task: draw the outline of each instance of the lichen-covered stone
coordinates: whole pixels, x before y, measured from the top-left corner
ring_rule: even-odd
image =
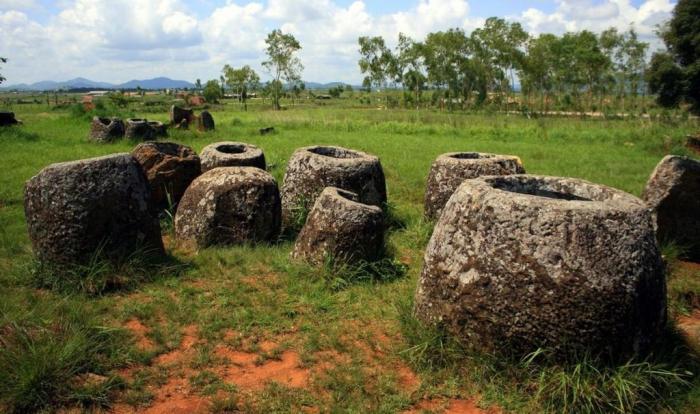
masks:
[[[151,250],[158,253],[163,253],[159,222],[150,203],[150,191],[145,175],[136,160],[130,154],[117,154],[103,157],[49,165],[28,181],[25,186],[25,212],[30,239],[37,257],[42,261],[60,264],[85,264],[100,248],[107,257],[119,258],[139,250]]]
[[[378,157],[360,151],[331,146],[312,146],[298,149],[293,153],[288,163],[284,178],[282,192],[283,220],[286,226],[291,224],[298,211],[308,211],[313,205],[317,197],[325,187],[333,186],[356,193],[360,202],[381,207],[387,201],[385,179],[382,167]]]
[[[170,142],[146,142],[136,146],[132,154],[142,167],[150,185],[154,205],[162,207],[167,206],[168,202],[177,203],[180,199],[189,185],[201,172],[200,159],[190,147]]]
[[[692,260],[700,261],[700,162],[687,157],[669,155],[662,159],[653,172],[643,192],[643,198],[652,208],[659,242],[672,242],[676,243],[684,248],[684,256]]]
[[[101,142],[110,142],[124,137],[125,133],[125,127],[123,121],[118,118],[104,118],[95,116],[92,120],[89,138],[94,141]]]
[[[145,141],[150,140],[156,138],[155,130],[154,130],[146,119],[127,119],[125,129],[125,138],[133,140],[141,140]]]
[[[215,123],[212,115],[207,111],[202,111],[197,119],[198,121],[198,129],[202,131],[211,131],[215,129]]]
[[[205,172],[214,168],[226,166],[248,166],[255,167],[265,170],[266,164],[264,154],[262,150],[256,146],[247,143],[226,141],[211,144],[205,147],[201,152],[202,171]]]
[[[472,152],[454,152],[440,155],[432,164],[428,178],[424,201],[425,216],[430,219],[438,218],[444,206],[457,188],[465,179],[476,178],[480,176],[495,175],[524,174],[525,171],[519,158],[514,156]]]
[[[220,167],[206,172],[193,181],[180,201],[175,220],[176,236],[178,240],[194,242],[200,247],[206,247],[212,245],[228,245],[272,241],[279,235],[281,219],[281,208],[278,188],[274,178],[268,173],[255,167]]]
[[[319,195],[296,241],[292,254],[294,258],[302,259],[316,265],[323,264],[327,258],[332,258],[335,263],[342,262],[372,261],[380,256],[383,252],[384,230],[383,212],[380,207],[359,203],[357,194],[333,187],[327,187]]]
[[[664,266],[654,236],[651,215],[647,206],[639,199],[621,191],[575,179],[521,175],[479,178],[464,181],[447,203],[436,225],[425,254],[425,261],[416,293],[415,313],[424,322],[441,325],[466,344],[481,350],[522,355],[542,348],[554,350],[561,357],[586,352],[623,356],[647,350],[664,326],[666,315]]]

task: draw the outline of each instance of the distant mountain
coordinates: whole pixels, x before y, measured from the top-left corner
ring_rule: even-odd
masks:
[[[132,80],[128,82],[114,86],[117,89],[135,89],[139,87],[143,89],[174,89],[193,88],[196,86],[190,82],[179,80],[175,80],[165,77],[156,78],[145,80]]]
[[[348,84],[341,82],[319,83],[315,82],[304,82],[305,86],[307,90],[324,90],[333,88],[339,86]],[[353,89],[357,89],[361,88],[360,86],[352,85]]]
[[[117,85],[105,82],[98,82],[83,78],[77,78],[62,82],[50,81],[42,81],[31,84],[22,84],[3,86],[0,90],[16,90],[39,91],[65,90],[76,89],[135,89],[140,86],[143,89],[172,89],[193,88],[194,84],[184,81],[178,80],[174,80],[164,77],[153,78],[155,79],[141,80],[134,80],[121,84]]]
[[[0,90],[48,91],[59,90],[84,89],[138,89],[136,88],[157,90],[160,89],[182,89],[186,88],[191,89],[196,86],[192,83],[181,80],[175,80],[165,77],[159,77],[151,79],[141,80],[133,80],[119,84],[115,84],[104,82],[99,82],[79,77],[74,79],[61,82],[47,80],[29,84],[20,84],[4,86],[0,87]],[[346,85],[346,83],[340,82],[321,83],[315,82],[304,82],[305,86],[307,90],[326,90],[341,85]],[[359,89],[361,86],[351,85],[355,89]]]

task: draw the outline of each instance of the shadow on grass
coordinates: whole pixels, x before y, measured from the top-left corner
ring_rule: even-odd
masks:
[[[164,255],[156,251],[145,249],[139,249],[125,257],[109,258],[104,254],[103,249],[99,248],[90,258],[87,263],[68,266],[35,261],[30,270],[32,284],[36,287],[54,290],[64,293],[81,293],[91,295],[101,295],[119,291],[128,291],[143,283],[150,282],[166,278],[177,277],[190,268],[191,264],[182,261],[170,255]]]
[[[5,141],[9,142],[26,141],[35,141],[39,140],[40,136],[36,133],[26,131],[21,125],[16,126],[12,126],[0,127],[0,142]]]
[[[477,386],[487,402],[520,412],[573,413],[605,413],[609,412],[628,413],[655,413],[665,409],[672,412],[687,400],[699,382],[700,365],[697,355],[673,326],[668,327],[656,347],[646,356],[623,361],[612,362],[587,354],[562,362],[545,350],[539,350],[521,358],[501,355],[488,355],[469,349],[438,327],[426,326],[413,316],[413,301],[409,299],[396,302],[402,334],[410,345],[400,353],[418,371],[441,372],[444,377],[467,378]]]

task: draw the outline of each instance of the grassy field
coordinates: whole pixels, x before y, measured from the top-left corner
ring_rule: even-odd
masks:
[[[388,236],[389,264],[376,269],[316,269],[288,260],[292,242],[288,240],[266,246],[214,248],[194,252],[175,246],[168,222],[164,222],[164,238],[172,259],[158,267],[137,256],[117,267],[98,263],[84,271],[94,283],[79,289],[62,285],[46,288],[48,279],[33,261],[23,214],[23,183],[49,163],[130,151],[136,143],[125,141],[102,145],[88,142],[89,117],[71,109],[52,110],[43,105],[18,105],[13,108],[25,126],[0,130],[2,153],[0,164],[0,411],[51,411],[59,407],[120,412],[171,412],[179,408],[189,412],[445,412],[604,412],[697,412],[700,407],[700,389],[694,339],[700,340],[700,325],[691,317],[694,305],[700,305],[700,267],[670,259],[669,292],[672,315],[685,332],[683,337],[671,327],[663,345],[648,358],[608,366],[590,357],[566,364],[551,364],[539,355],[516,361],[470,353],[440,332],[420,326],[410,315],[411,300],[433,224],[422,220],[423,192],[430,164],[438,154],[451,151],[479,151],[519,155],[529,173],[578,177],[616,187],[639,196],[653,167],[666,153],[689,154],[683,146],[684,136],[699,128],[695,121],[532,119],[518,116],[356,108],[334,102],[324,105],[296,105],[275,113],[254,102],[245,113],[234,102],[210,108],[218,125],[215,132],[172,131],[168,139],[191,146],[198,151],[211,142],[233,140],[256,144],[264,150],[270,171],[281,185],[287,159],[296,147],[331,143],[379,155],[386,175],[393,226]],[[144,112],[140,106],[122,112],[166,122],[166,112]],[[121,281],[119,289],[100,289],[106,279]],[[275,134],[260,136],[257,129],[274,125]]]

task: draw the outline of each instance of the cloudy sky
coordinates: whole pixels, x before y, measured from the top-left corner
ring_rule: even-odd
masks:
[[[60,81],[82,76],[94,80],[116,82],[164,76],[186,80],[218,78],[224,63],[238,67],[248,63],[266,77],[259,64],[264,58],[264,35],[276,28],[293,33],[302,44],[303,80],[324,82],[337,81],[360,83],[361,79],[357,63],[357,37],[364,35],[383,35],[392,45],[400,31],[421,40],[428,32],[460,27],[469,32],[491,15],[521,22],[530,33],[573,31],[587,29],[599,32],[612,25],[624,30],[632,26],[656,49],[660,45],[653,35],[655,26],[668,18],[676,0],[387,0],[9,0],[0,0],[0,55],[10,59],[0,71],[7,79],[6,84],[27,83],[48,79]]]

